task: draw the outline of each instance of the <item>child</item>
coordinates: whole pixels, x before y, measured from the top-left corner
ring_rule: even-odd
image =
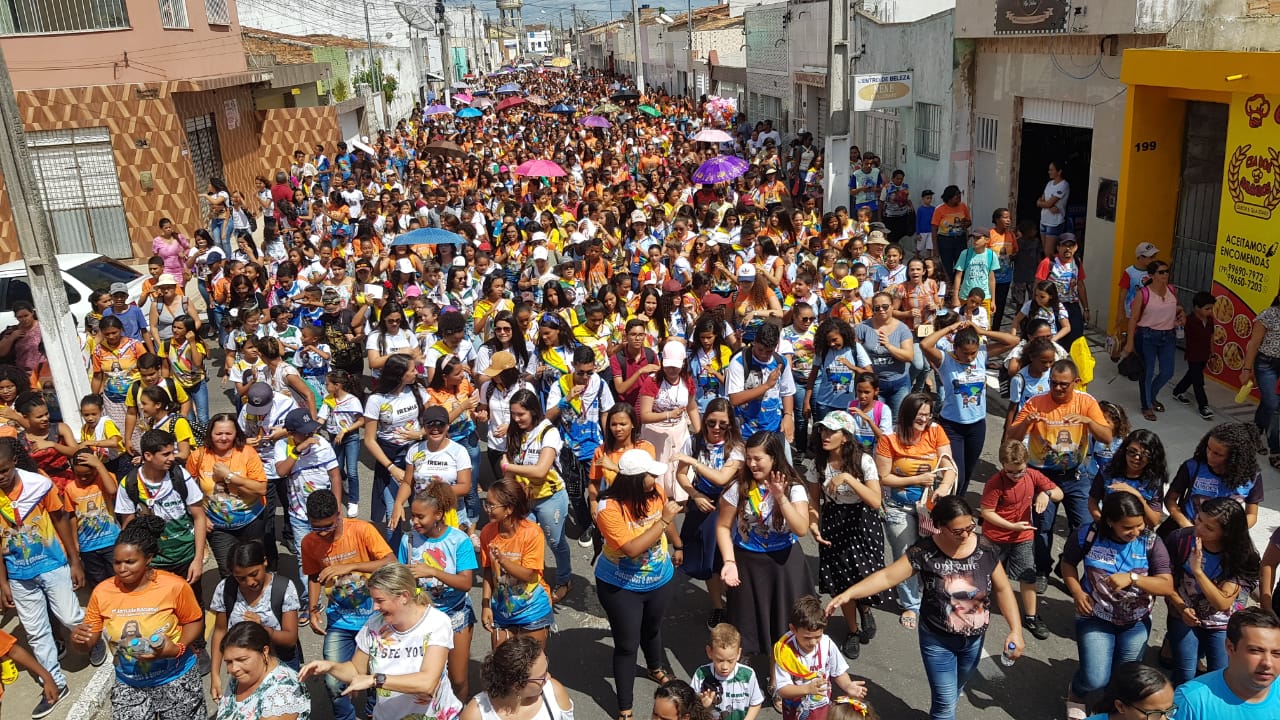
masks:
[[[237,410],[242,403],[241,399],[245,397],[249,387],[256,382],[266,382],[269,372],[265,363],[262,359],[259,351],[254,342],[246,342],[236,361],[228,367],[223,384],[229,379],[234,385],[236,390],[235,394]]]
[[[797,720],[803,717],[812,720],[822,720],[828,711],[832,700],[831,683],[835,683],[845,695],[860,699],[866,697],[867,689],[864,682],[852,680],[847,674],[848,665],[836,644],[825,633],[827,618],[823,605],[816,596],[807,595],[798,599],[792,611],[788,631],[773,647],[773,669],[776,702],[780,702],[784,720]]]
[[[962,319],[985,330],[990,329],[990,317],[986,307],[986,293],[981,287],[975,287],[970,290],[963,305],[959,308],[959,313]]]
[[[1105,401],[1099,401],[1099,407],[1113,430],[1113,440],[1109,443],[1104,443],[1096,439],[1092,439],[1092,444],[1086,459],[1080,468],[1080,478],[1094,478],[1100,469],[1109,467],[1116,452],[1131,429],[1130,422],[1124,409],[1116,403]]]
[[[318,406],[327,395],[325,379],[329,372],[329,361],[331,357],[330,346],[323,342],[324,332],[321,327],[314,325],[307,325],[302,328],[300,337],[302,345],[295,355],[303,379],[314,395]]]
[[[16,682],[17,670],[9,668],[11,664],[33,673],[38,678],[41,689],[42,699],[37,710],[48,708],[47,714],[61,699],[66,697],[66,686],[59,688],[52,674],[26,649],[17,645],[16,637],[0,629],[0,661],[3,674],[7,676],[12,673]],[[3,697],[5,684],[0,684],[0,698]],[[102,665],[101,661],[96,665]]]
[[[176,441],[174,453],[175,461],[179,463],[185,463],[195,443],[195,439],[189,421],[179,413],[179,406],[172,398],[166,389],[160,386],[152,386],[143,389],[138,397],[137,405],[140,417],[139,427],[142,433],[152,430],[163,430],[173,435]],[[135,457],[135,463],[141,461]]]
[[[719,623],[712,628],[705,652],[710,662],[696,669],[690,680],[690,685],[699,696],[703,706],[710,709],[719,720],[753,720],[759,713],[764,700],[754,669],[739,662],[741,655],[741,638],[736,628],[728,623]]]
[[[80,447],[92,448],[118,475],[123,468],[118,467],[119,459],[124,454],[124,446],[122,434],[113,420],[104,413],[104,401],[101,395],[91,394],[81,399],[81,416],[83,423],[80,435]],[[127,471],[127,467],[122,470]]]
[[[689,684],[677,679],[667,681],[655,690],[654,696],[652,717],[674,720],[712,720],[713,716],[710,710],[705,706]],[[624,716],[630,717],[629,713]]]
[[[29,444],[28,452],[40,471],[51,479],[60,490],[73,480],[69,458],[76,453],[77,444],[74,434],[66,424],[51,421],[47,402],[43,393],[38,391],[27,391],[16,397],[15,407],[24,417],[27,430],[26,437]]]
[[[467,671],[476,616],[469,594],[475,572],[479,569],[475,549],[467,534],[446,522],[446,516],[455,512],[456,499],[452,487],[441,482],[433,482],[414,497],[410,508],[413,531],[402,536],[397,553],[398,561],[410,567],[422,591],[429,593],[434,607],[449,616],[453,624],[454,640],[448,664],[450,679],[456,697],[469,696]]]
[[[879,439],[894,432],[892,412],[889,406],[878,399],[879,383],[877,375],[873,372],[860,372],[854,377],[854,400],[847,409],[853,419],[855,428],[854,437],[868,452],[872,452]]]
[[[831,707],[826,720],[880,720],[880,716],[876,712],[865,700],[845,697],[837,699]]]
[[[935,302],[936,307],[941,308],[947,307],[946,300],[948,296],[949,280],[948,275],[939,258],[930,256],[924,259],[925,267],[925,277],[934,280],[937,291]]]
[[[1189,405],[1190,401],[1185,394],[1188,388],[1193,389],[1200,416],[1206,420],[1212,420],[1215,413],[1208,407],[1204,384],[1204,370],[1211,353],[1212,336],[1214,328],[1213,307],[1215,300],[1212,294],[1206,291],[1200,291],[1193,297],[1193,313],[1184,321],[1185,343],[1185,357],[1188,367],[1183,377],[1178,382],[1173,391],[1173,398],[1184,405]]]
[[[323,291],[320,286],[313,284],[304,288],[297,302],[291,318],[290,323],[296,327],[304,327],[318,324],[323,314],[323,305],[322,301]]]
[[[934,194],[932,190],[926,189],[921,193],[920,204],[915,208],[916,216],[915,230],[917,237],[916,254],[922,258],[931,258],[935,256],[933,244],[932,225],[932,219],[935,208],[933,204]]]
[[[1064,492],[1041,472],[1027,466],[1028,448],[1019,440],[1005,440],[998,454],[1003,469],[987,481],[982,494],[981,507],[984,535],[992,544],[1011,581],[1017,581],[1023,606],[1023,624],[1037,639],[1044,640],[1049,636],[1048,626],[1039,618],[1037,609],[1036,570],[1033,554],[1033,543],[1036,527],[1032,520],[1032,511],[1043,513],[1050,501],[1061,502]]]
[[[1017,242],[1021,250],[1014,257],[1013,278],[1006,304],[1007,307],[1020,308],[1025,302],[1033,297],[1037,269],[1043,256],[1042,245],[1039,235],[1039,226],[1035,217],[1021,221],[1018,225]]]
[[[343,495],[347,504],[346,511],[348,517],[356,517],[358,513],[359,484],[358,479],[360,444],[360,431],[365,423],[363,404],[358,394],[359,379],[344,370],[334,370],[327,375],[326,382],[327,396],[320,406],[318,420],[323,423],[331,439],[343,478]]]
[[[296,351],[300,349],[302,345],[301,332],[297,326],[290,324],[292,317],[292,311],[281,304],[270,309],[271,324],[266,329],[267,336],[277,338],[283,345],[283,357],[290,363],[298,366],[295,356]]]
[[[91,588],[113,576],[113,554],[114,544],[120,530],[112,511],[118,486],[116,478],[105,466],[99,457],[90,448],[81,448],[72,458],[71,464],[75,479],[63,489],[70,503],[74,508],[74,524],[87,586]]]
[[[1126,318],[1131,317],[1131,308],[1133,301],[1140,289],[1148,284],[1150,280],[1148,270],[1149,264],[1159,255],[1159,249],[1150,242],[1142,242],[1136,249],[1136,258],[1133,264],[1125,268],[1118,281]]]
[[[283,425],[288,434],[274,444],[274,460],[276,472],[281,479],[287,481],[288,501],[288,520],[293,528],[296,557],[302,558],[302,540],[311,531],[306,510],[308,497],[317,490],[327,489],[332,491],[340,508],[342,503],[341,482],[336,456],[329,442],[318,434],[321,425],[313,420],[306,409],[296,408],[285,415]],[[300,599],[303,609],[299,619],[304,625],[309,617],[309,588],[303,587]]]

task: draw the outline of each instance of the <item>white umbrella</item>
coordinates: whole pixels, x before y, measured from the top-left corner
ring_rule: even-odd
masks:
[[[731,136],[725,132],[714,128],[705,128],[697,133],[693,138],[693,141],[701,142],[718,143],[728,142],[732,140]]]

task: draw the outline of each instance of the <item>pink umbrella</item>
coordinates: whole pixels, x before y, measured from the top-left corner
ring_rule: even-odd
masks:
[[[469,104],[473,107],[481,109],[491,107],[494,105],[493,101],[485,97],[479,97],[472,100]]]
[[[453,95],[453,100],[457,102],[464,103],[470,103],[475,99],[470,94],[464,93],[458,93]]]
[[[500,111],[523,104],[526,101],[522,98],[516,97],[509,97],[498,103],[497,110]]]
[[[714,128],[707,128],[702,130],[693,137],[694,141],[701,142],[718,143],[729,142],[733,139],[728,133]]]
[[[583,118],[580,122],[586,127],[597,128],[607,128],[611,127],[611,123],[606,118],[595,115],[591,115]]]
[[[514,172],[519,175],[531,177],[561,177],[567,175],[566,171],[557,164],[549,160],[539,159],[535,159],[524,163],[515,168]]]

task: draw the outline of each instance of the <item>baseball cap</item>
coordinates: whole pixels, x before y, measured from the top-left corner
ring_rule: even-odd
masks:
[[[315,433],[322,426],[312,418],[306,409],[299,408],[292,410],[286,414],[283,424],[285,429],[292,433],[297,433],[308,435]]]
[[[249,388],[246,394],[246,402],[249,407],[256,411],[260,411],[268,409],[272,405],[274,398],[274,391],[269,384],[262,382],[255,382]]]
[[[535,243],[540,242],[546,242],[548,238],[545,232],[541,231],[536,231],[531,235],[530,241]]]
[[[679,293],[683,291],[683,286],[681,282],[673,278],[669,278],[663,283],[661,288],[663,292],[670,293]]]
[[[128,295],[129,291],[128,286],[122,282],[117,282],[110,285],[110,295],[123,294]]]
[[[704,310],[711,310],[728,305],[730,301],[725,296],[712,292],[707,292],[702,296],[701,300]]]
[[[662,367],[683,367],[685,361],[687,356],[684,344],[675,340],[667,342],[663,347],[662,358]]]
[[[549,251],[545,246],[535,247],[532,253],[533,260],[547,260],[549,256]]]
[[[451,263],[453,267],[466,267],[466,258],[461,255],[455,257]]]
[[[156,285],[157,287],[170,286],[177,286],[178,282],[172,274],[168,273],[163,273],[157,278]]]
[[[435,424],[449,426],[449,412],[442,406],[438,405],[434,405],[427,408],[423,411],[422,420],[423,426],[429,426]]]
[[[648,218],[642,210],[634,210],[631,214],[630,219],[631,223],[648,223]]]
[[[618,462],[618,474],[625,475],[640,475],[645,474],[658,476],[663,475],[667,472],[668,466],[664,463],[657,462],[645,449],[633,449],[623,453]]]
[[[835,410],[828,413],[823,420],[819,422],[819,426],[824,427],[831,430],[844,431],[852,435],[856,435],[856,425],[853,418],[848,412],[841,410]]]
[[[322,294],[322,303],[327,305],[330,304],[341,303],[342,299],[341,295],[335,288],[326,288]]]
[[[874,230],[869,234],[868,244],[888,245],[890,243],[883,232],[878,230]]]
[[[930,189],[926,189],[921,192],[921,197],[931,197],[936,193]]]
[[[745,264],[737,271],[737,279],[741,282],[750,281],[754,281],[757,275],[755,265]]]
[[[857,278],[852,275],[847,275],[841,280],[841,284],[840,286],[841,290],[857,290],[859,285]]]
[[[480,374],[490,377],[494,377],[506,370],[516,367],[514,355],[509,350],[503,350],[492,354],[488,367]]]
[[[1136,249],[1136,256],[1140,258],[1148,258],[1157,256],[1159,253],[1159,249],[1154,244],[1147,242],[1143,242],[1138,245]]]
[[[1065,245],[1077,245],[1077,239],[1073,233],[1064,233],[1058,237],[1056,244],[1060,246]]]

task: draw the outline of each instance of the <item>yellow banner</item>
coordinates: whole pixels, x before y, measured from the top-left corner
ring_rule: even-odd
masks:
[[[1214,309],[1213,353],[1208,364],[1208,372],[1233,385],[1238,385],[1238,373],[1243,368],[1244,352],[1255,315],[1273,302],[1280,287],[1280,260],[1277,256],[1280,233],[1280,95],[1236,94],[1232,100],[1228,131],[1213,288],[1216,299]]]

